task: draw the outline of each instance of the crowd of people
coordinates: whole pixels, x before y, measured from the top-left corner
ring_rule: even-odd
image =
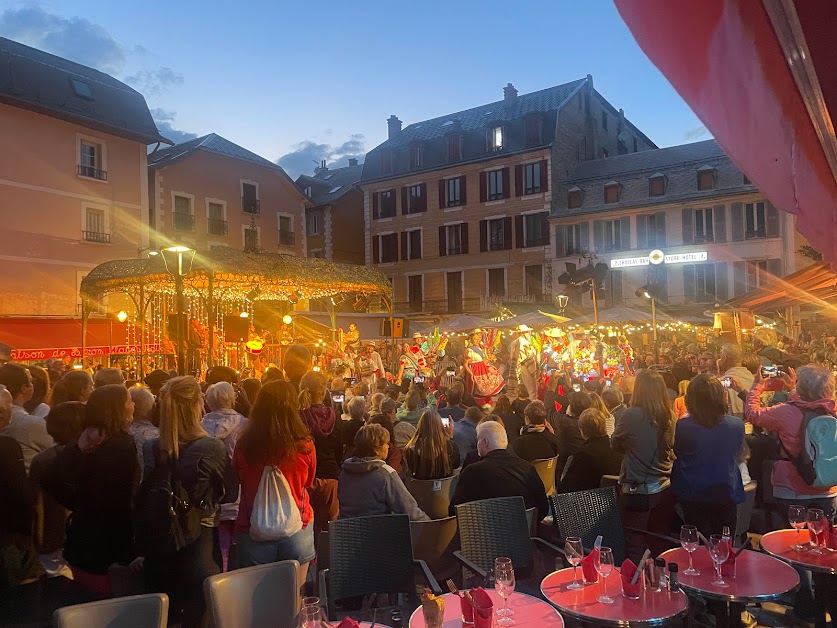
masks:
[[[762,460],[777,460],[772,471],[773,496],[786,510],[792,503],[821,508],[831,518],[837,504],[837,487],[812,487],[800,474],[793,459],[802,449],[800,430],[805,415],[835,413],[835,384],[828,351],[816,346],[810,358],[799,361],[788,352],[763,342],[745,356],[737,344],[725,344],[714,354],[689,350],[636,357],[635,375],[576,379],[557,369],[529,387],[523,382],[479,403],[469,388],[463,356],[450,351],[436,377],[405,382],[328,379],[303,345],[289,346],[281,368],[268,367],[260,379],[241,380],[231,367],[212,367],[203,381],[155,370],[141,382],[128,382],[120,369],[72,370],[54,375],[39,367],[10,363],[0,366],[0,562],[0,587],[13,587],[43,576],[64,575],[102,596],[110,595],[114,564],[142,576],[150,590],[167,592],[183,626],[200,625],[204,612],[203,579],[229,569],[295,558],[302,565],[300,587],[315,556],[315,538],[334,519],[393,513],[407,514],[413,522],[429,519],[409,490],[410,481],[458,477],[450,506],[492,497],[521,496],[540,521],[550,513],[546,488],[533,462],[555,458],[555,491],[562,493],[599,488],[605,475],[617,482],[625,527],[667,533],[687,522],[706,536],[737,527],[737,512],[751,478],[760,479]],[[300,526],[284,538],[268,539],[254,532],[266,468],[277,470],[298,512]],[[153,543],[154,533],[167,524],[157,510],[137,507],[151,503],[151,488],[167,478],[195,519],[190,535],[174,546]],[[801,587],[799,610],[804,611],[812,588]],[[762,377],[762,365],[779,365],[775,378]],[[628,538],[630,556],[645,548]]]

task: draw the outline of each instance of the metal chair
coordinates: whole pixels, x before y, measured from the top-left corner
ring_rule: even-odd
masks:
[[[409,516],[398,514],[341,519],[329,522],[329,568],[321,571],[319,575],[320,583],[319,593],[330,618],[335,618],[335,602],[349,598],[382,594],[407,594],[417,606],[415,578],[416,567],[420,569],[424,580],[434,594],[441,595],[441,589],[424,561],[413,557]]]
[[[427,564],[430,571],[438,581],[445,580],[455,575],[459,569],[459,565],[454,555],[454,551],[459,549],[459,542],[457,521],[456,516],[428,521],[411,522],[410,526],[413,554],[416,559],[424,560]]]
[[[296,623],[300,609],[300,597],[297,588],[297,577],[300,566],[297,560],[287,560],[235,570],[207,578],[204,582],[204,594],[215,628],[256,628],[267,625],[291,626]]]
[[[556,484],[556,469],[558,456],[546,459],[539,459],[532,461],[532,463],[539,475],[544,485],[547,496],[548,496],[554,493]]]
[[[165,594],[156,593],[136,596],[118,598],[63,607],[56,610],[53,615],[53,623],[56,628],[106,628],[117,625],[121,628],[167,628],[169,599]]]
[[[459,475],[435,480],[425,480],[409,479],[406,483],[407,489],[416,500],[419,507],[432,519],[443,519],[449,517],[449,507],[456,486],[459,480]]]

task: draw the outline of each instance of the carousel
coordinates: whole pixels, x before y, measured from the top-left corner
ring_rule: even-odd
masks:
[[[249,252],[218,246],[200,253],[183,246],[172,246],[141,259],[113,260],[97,266],[83,279],[80,289],[82,300],[82,354],[86,355],[87,323],[91,314],[97,312],[104,295],[122,295],[128,300],[128,344],[137,348],[138,354],[127,357],[145,372],[158,368],[176,368],[181,373],[202,371],[214,365],[240,366],[260,361],[259,355],[266,346],[287,346],[295,341],[288,322],[295,305],[314,300],[325,302],[352,298],[367,307],[376,298],[382,310],[391,315],[392,290],[388,279],[376,269],[315,258],[304,258],[261,252]],[[257,304],[273,306],[277,312],[285,314],[274,330],[253,319]]]

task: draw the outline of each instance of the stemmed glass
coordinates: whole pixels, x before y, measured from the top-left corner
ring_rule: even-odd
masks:
[[[495,560],[495,588],[498,594],[502,597],[504,602],[503,608],[497,611],[497,614],[500,618],[497,623],[498,626],[511,626],[517,623],[510,617],[514,612],[507,608],[508,597],[514,592],[515,584],[515,576],[513,567],[510,559],[506,558],[499,558]]]
[[[812,536],[811,545],[812,543],[812,553],[820,555],[825,553],[819,548],[821,535],[824,531],[827,522],[823,510],[814,508],[807,510],[807,524]]]
[[[796,531],[796,544],[792,545],[791,548],[798,551],[804,550],[804,546],[800,542],[800,531],[805,528],[806,524],[807,511],[806,507],[799,505],[791,505],[789,508],[789,515],[788,513],[789,522]]]
[[[595,565],[596,571],[603,577],[603,594],[597,598],[599,602],[605,604],[610,604],[614,603],[614,599],[607,594],[607,579],[612,572],[614,567],[614,558],[611,548],[602,546],[596,558]]]
[[[577,568],[580,564],[583,556],[583,550],[582,539],[578,537],[567,537],[565,543],[565,552],[568,560],[573,568],[573,582],[566,588],[573,590],[582,589],[584,585],[577,580]]]
[[[321,619],[320,608],[317,606],[304,606],[301,612],[301,624],[302,628],[321,628],[322,624]]]
[[[719,587],[728,587],[729,585],[723,580],[720,567],[729,557],[729,544],[725,538],[721,535],[711,535],[709,541],[709,551],[715,566],[717,579],[712,581],[712,584]]]
[[[689,567],[683,573],[684,575],[695,576],[701,575],[699,571],[693,567],[692,557],[692,553],[696,551],[699,545],[699,537],[697,527],[689,525],[682,525],[680,535],[681,546],[688,552],[689,562]]]

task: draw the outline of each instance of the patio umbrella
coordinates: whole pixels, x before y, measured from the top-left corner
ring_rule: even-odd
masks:
[[[650,311],[644,311],[626,307],[614,307],[599,311],[598,318],[600,324],[614,323],[650,323],[652,319]],[[567,321],[571,324],[582,324],[593,323],[595,320],[593,313],[592,313]],[[674,321],[672,317],[657,311],[657,322],[670,321]]]
[[[567,322],[570,319],[557,315],[550,314],[540,311],[535,311],[516,316],[493,324],[493,326],[502,329],[511,329],[523,324],[533,327],[552,326]]]
[[[431,332],[438,327],[441,332],[457,332],[470,331],[478,328],[493,327],[497,327],[496,323],[484,318],[466,314],[463,314],[439,323],[431,325],[420,330],[421,333],[427,333]]]

